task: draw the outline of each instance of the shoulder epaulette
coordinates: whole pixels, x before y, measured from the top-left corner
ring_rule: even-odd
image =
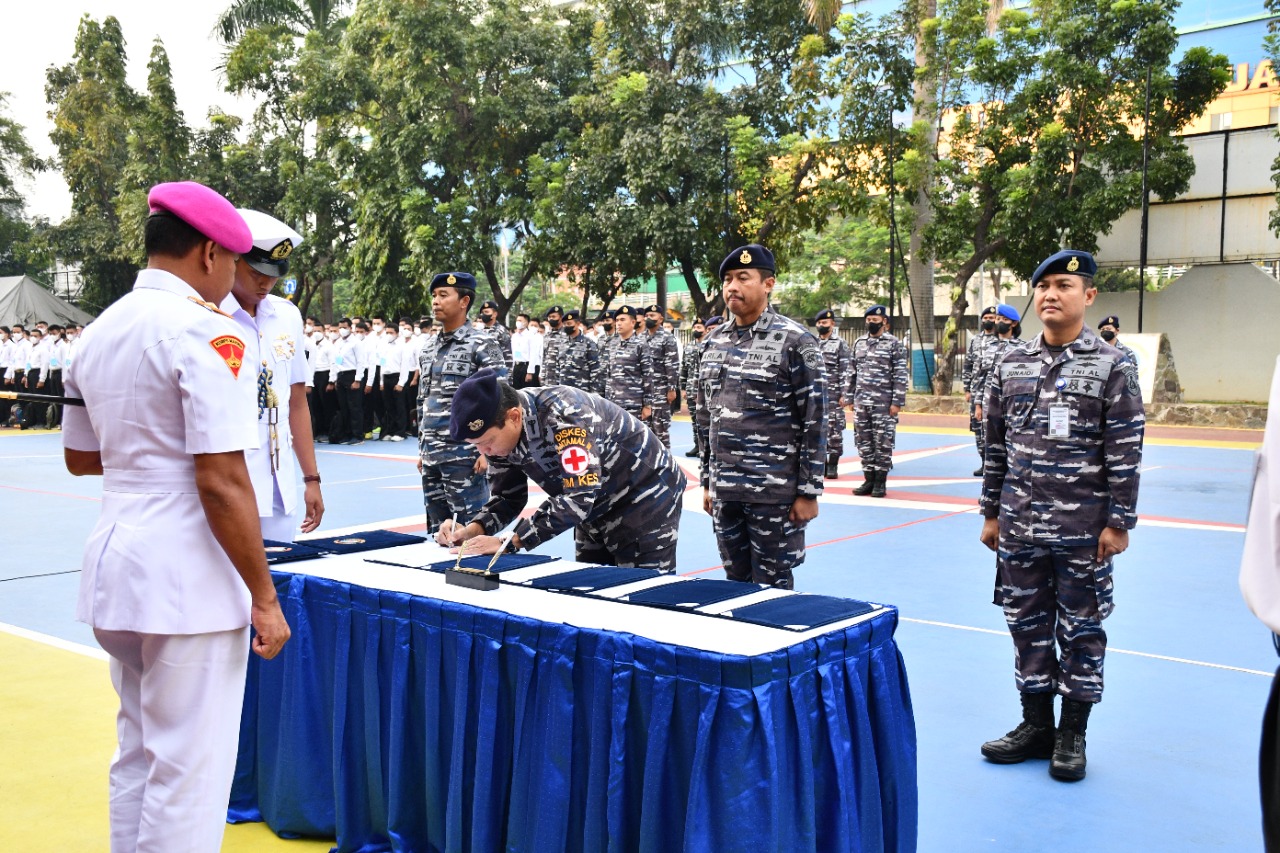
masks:
[[[194,303],[211,311],[233,320],[232,316],[223,311],[216,304],[200,299],[195,296],[188,296],[187,299]]]

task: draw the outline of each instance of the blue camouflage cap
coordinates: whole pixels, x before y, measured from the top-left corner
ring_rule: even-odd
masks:
[[[882,305],[874,305],[869,307],[864,314],[864,318],[874,316],[883,317],[887,317],[887,308]]]
[[[471,291],[473,294],[477,286],[475,277],[467,272],[452,272],[440,273],[434,276],[428,290],[432,292],[441,287],[451,287],[461,291]]]
[[[998,315],[1007,319],[1014,323],[1020,323],[1020,315],[1018,311],[1010,305],[1005,304],[1001,304],[996,307],[996,312]]]
[[[1064,249],[1052,255],[1041,263],[1034,272],[1029,282],[1033,287],[1043,276],[1054,273],[1062,273],[1078,275],[1091,278],[1096,274],[1097,268],[1096,261],[1090,253],[1078,250]]]
[[[729,253],[719,266],[719,278],[723,279],[727,272],[742,269],[757,269],[766,270],[771,273],[776,273],[776,263],[773,254],[766,248],[758,244],[749,244],[740,247]]]
[[[494,420],[498,410],[501,394],[497,373],[491,368],[482,368],[459,385],[453,397],[449,424],[450,436],[455,441],[477,438],[487,430]]]

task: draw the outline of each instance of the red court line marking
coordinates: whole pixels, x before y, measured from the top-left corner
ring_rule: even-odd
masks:
[[[857,534],[807,545],[806,550],[852,540],[908,527],[936,520],[940,520],[967,513],[968,509],[928,517]],[[724,563],[711,567],[681,574],[681,576],[691,576],[724,568]]]
[[[101,498],[48,491],[5,485],[0,485],[0,488],[16,491],[42,495],[60,497],[96,502],[101,502]]]

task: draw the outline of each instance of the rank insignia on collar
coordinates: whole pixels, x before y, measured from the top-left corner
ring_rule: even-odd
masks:
[[[455,285],[457,282],[457,277],[451,274],[446,278],[446,283],[449,285]]]
[[[1067,272],[1074,272],[1078,270],[1080,265],[1079,259],[1075,257],[1072,257],[1066,266]]]
[[[739,257],[740,263],[746,264],[752,262],[752,258],[751,254],[749,250],[743,250]]]
[[[293,245],[291,240],[286,238],[274,247],[270,253],[270,258],[275,261],[280,261],[288,258],[293,250]]]
[[[235,378],[238,378],[245,350],[245,344],[241,339],[233,335],[224,335],[211,340],[210,344],[227,365]]]
[[[479,431],[484,425],[484,421],[481,419],[475,419],[467,423],[468,429],[473,432]]]

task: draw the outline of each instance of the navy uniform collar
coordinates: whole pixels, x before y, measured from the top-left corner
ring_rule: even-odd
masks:
[[[1066,345],[1066,349],[1076,352],[1088,352],[1100,349],[1101,341],[1090,328],[1084,326],[1078,336]],[[1031,341],[1025,345],[1026,352],[1033,354],[1040,354],[1047,346],[1044,341],[1044,335],[1043,330]]]

